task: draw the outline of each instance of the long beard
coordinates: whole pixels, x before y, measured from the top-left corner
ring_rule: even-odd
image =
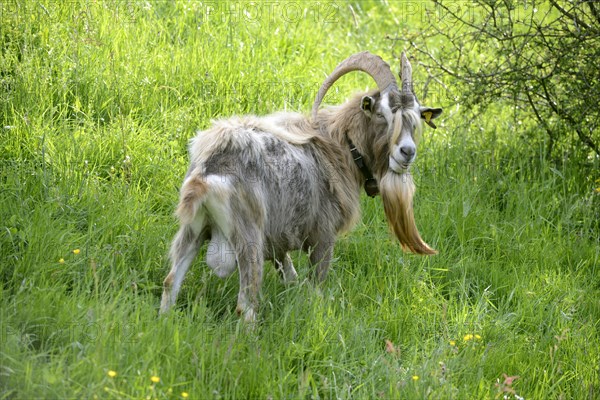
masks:
[[[407,172],[403,174],[399,174],[389,171],[387,171],[380,180],[379,186],[385,212],[389,226],[399,241],[405,251],[407,250],[417,254],[428,255],[437,254],[437,252],[426,244],[421,237],[415,224],[412,201],[415,190],[415,186],[411,175]]]

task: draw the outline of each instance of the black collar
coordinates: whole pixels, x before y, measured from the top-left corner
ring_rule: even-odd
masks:
[[[347,135],[345,135],[353,158],[357,166],[365,179],[364,186],[365,191],[369,197],[375,197],[379,192],[378,185],[376,180],[373,176],[370,170],[364,161],[361,153],[360,153]]]

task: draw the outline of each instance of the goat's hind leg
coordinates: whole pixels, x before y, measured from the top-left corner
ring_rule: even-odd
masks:
[[[172,266],[170,271],[163,283],[163,291],[160,312],[165,313],[175,304],[177,296],[188,268],[196,256],[202,244],[207,239],[207,233],[204,228],[197,234],[190,225],[182,225],[175,237],[171,246],[170,255]]]
[[[241,317],[247,322],[255,322],[261,285],[262,283],[264,259],[262,237],[260,230],[250,230],[241,235],[236,235],[235,244],[238,262],[240,285],[238,296],[238,301],[236,310]]]

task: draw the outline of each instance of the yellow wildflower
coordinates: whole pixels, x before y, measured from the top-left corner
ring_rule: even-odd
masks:
[[[60,258],[58,262],[60,263],[58,264],[64,264],[65,262],[64,258]]]
[[[421,378],[417,375],[413,375],[412,378],[413,381],[417,381]]]
[[[190,395],[186,392],[182,392],[181,395],[182,398],[188,398],[189,396]]]
[[[160,378],[157,376],[153,376],[150,378],[153,383],[158,383],[160,382]]]
[[[454,340],[449,340],[449,344],[452,346],[456,346],[456,341]]]
[[[74,249],[73,252],[73,254],[78,255],[80,253],[80,249]]]
[[[107,373],[109,377],[113,378],[117,376],[117,372],[113,370],[109,370]]]
[[[482,338],[480,335],[476,334],[475,335],[471,334],[468,334],[463,337],[464,341],[469,341],[474,339],[479,340]]]

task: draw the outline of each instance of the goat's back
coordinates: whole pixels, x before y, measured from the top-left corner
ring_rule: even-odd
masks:
[[[359,212],[358,191],[353,183],[340,148],[328,138],[320,135],[301,114],[281,113],[265,117],[246,117],[217,121],[212,128],[198,133],[190,147],[191,165],[186,182],[193,178],[206,180],[209,192],[214,185],[222,193],[226,191],[230,222],[234,229],[241,229],[249,224],[257,227],[264,235],[265,248],[278,254],[291,250],[311,246],[322,240],[331,240],[339,232],[346,229],[356,221]],[[224,217],[207,215],[208,224],[211,219]],[[210,209],[198,208],[204,212],[210,215]]]

